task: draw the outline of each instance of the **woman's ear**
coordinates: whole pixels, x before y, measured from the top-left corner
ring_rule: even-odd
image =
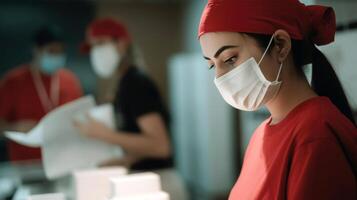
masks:
[[[274,51],[276,52],[276,56],[278,60],[279,63],[283,63],[285,61],[289,54],[291,50],[291,39],[289,34],[284,30],[278,29],[274,34],[274,45],[275,43],[274,49],[275,47]]]

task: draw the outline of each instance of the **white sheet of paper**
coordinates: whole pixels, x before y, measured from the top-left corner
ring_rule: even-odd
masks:
[[[114,108],[112,104],[104,104],[91,108],[88,112],[84,113],[78,113],[74,118],[80,122],[85,123],[87,122],[86,115],[89,114],[89,116],[98,121],[101,122],[110,128],[115,129],[115,123]]]
[[[31,147],[39,147],[42,145],[43,141],[42,132],[43,134],[43,127],[40,123],[39,125],[32,129],[30,132],[26,133],[17,132],[11,131],[6,131],[5,134],[6,137],[20,144]]]
[[[108,144],[98,140],[88,138],[80,134],[73,124],[74,120],[78,120],[78,116],[84,116],[88,113],[93,118],[105,124],[111,128],[115,129],[113,105],[107,104],[99,106],[95,106],[95,99],[91,96],[87,96],[61,106],[50,112],[39,122],[37,126],[28,133],[12,132],[6,132],[6,137],[20,144],[32,147],[41,147],[45,172],[47,178],[52,179],[67,175],[74,171],[79,169],[92,168],[108,160],[120,158],[123,154],[122,150],[119,146]]]
[[[109,144],[98,140],[86,137],[80,134],[73,124],[75,117],[78,113],[86,113],[96,106],[93,96],[87,96],[62,106],[59,108],[53,111],[43,119],[43,130],[45,130],[43,137],[42,153],[43,157],[43,162],[46,176],[51,179],[67,175],[75,170],[89,168],[96,166],[105,161],[121,157],[123,153],[122,149],[118,146]]]
[[[84,123],[86,122],[85,115],[88,114],[96,120],[97,120],[103,123],[107,126],[113,129],[115,129],[115,123],[114,108],[112,104],[104,104],[92,108],[89,110],[84,110],[86,111],[80,113],[76,113],[76,114],[74,119]],[[5,132],[5,136],[9,139],[13,140],[13,141],[26,146],[33,147],[41,147],[43,142],[43,123],[40,122],[37,126],[27,133],[18,132],[14,131],[7,131]]]

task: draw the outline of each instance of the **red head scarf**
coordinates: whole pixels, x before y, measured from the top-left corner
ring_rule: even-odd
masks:
[[[212,32],[237,32],[254,33],[272,35],[277,29],[282,29],[288,32],[293,39],[300,40],[309,40],[318,45],[325,45],[334,41],[336,27],[335,14],[332,8],[317,5],[311,6],[307,6],[301,3],[297,0],[209,0],[203,12],[199,28],[199,37],[205,33]]]
[[[86,36],[86,41],[82,44],[81,48],[81,52],[86,53],[90,50],[90,45],[88,42],[89,38],[95,38],[103,36],[107,36],[118,39],[126,39],[130,41],[130,39],[131,39],[126,27],[120,22],[111,18],[104,18],[102,19],[98,19],[94,21],[87,27]]]

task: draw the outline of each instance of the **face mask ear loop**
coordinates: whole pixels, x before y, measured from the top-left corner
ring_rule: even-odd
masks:
[[[273,34],[269,42],[267,47],[262,56],[258,63],[259,66],[260,64],[268,51],[272,42],[274,38],[274,36]]]
[[[279,80],[282,69],[283,65],[283,61],[280,65],[280,66],[277,77],[275,81],[275,82],[279,82],[277,81]]]

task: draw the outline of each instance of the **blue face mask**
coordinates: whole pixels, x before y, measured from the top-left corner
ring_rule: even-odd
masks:
[[[62,54],[53,54],[45,53],[40,57],[39,64],[42,72],[43,72],[50,75],[56,73],[57,70],[65,66],[66,62],[66,56]]]

